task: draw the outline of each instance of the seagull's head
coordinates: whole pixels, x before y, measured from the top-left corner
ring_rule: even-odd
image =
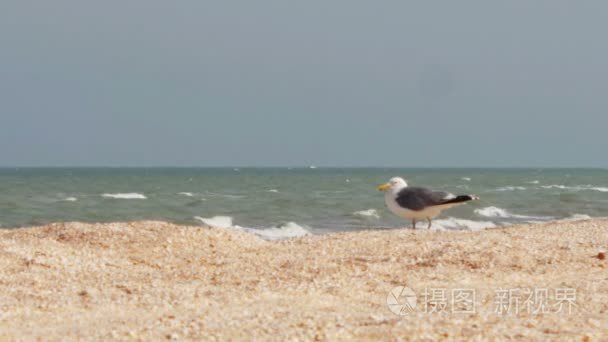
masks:
[[[398,177],[394,177],[389,180],[389,182],[382,184],[378,186],[378,190],[384,192],[389,191],[387,190],[395,191],[399,190],[408,186],[406,181],[402,178]]]

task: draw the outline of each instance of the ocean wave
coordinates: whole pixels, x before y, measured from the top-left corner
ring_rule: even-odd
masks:
[[[105,198],[122,199],[146,199],[148,198],[144,195],[139,193],[105,193],[101,195],[101,196]]]
[[[461,180],[470,182],[471,180],[471,178],[469,177],[462,177]]]
[[[534,180],[530,181],[526,182],[526,183],[531,184],[539,184],[539,180]]]
[[[563,190],[584,191],[591,191],[608,192],[608,187],[600,187],[592,185],[591,185],[569,186],[556,184],[551,185],[541,186],[542,188],[547,189],[559,189]]]
[[[211,218],[204,218],[199,216],[195,216],[194,219],[199,221],[206,225],[211,227],[224,228],[229,228],[233,227],[233,221],[232,217],[226,216],[215,216]]]
[[[225,194],[220,193],[208,192],[206,192],[205,195],[211,197],[219,197],[224,198],[237,200],[240,199],[247,197],[244,195]]]
[[[488,221],[476,221],[456,218],[452,217],[449,217],[446,219],[433,220],[433,226],[440,229],[455,229],[480,230],[490,228],[496,228],[497,226],[494,222]]]
[[[193,197],[194,195],[193,193],[189,192],[179,192],[178,195],[181,195],[189,197]]]
[[[475,209],[474,212],[478,215],[483,217],[494,218],[511,218],[522,219],[543,220],[548,220],[554,217],[537,216],[533,216],[523,215],[514,214],[504,209],[495,206],[492,206],[479,209]]]
[[[279,225],[275,227],[258,229],[250,228],[240,228],[246,231],[254,234],[266,240],[279,240],[310,235],[312,234],[305,228],[301,226],[294,222],[287,222],[287,223]]]
[[[248,232],[254,234],[259,237],[266,240],[278,240],[304,236],[312,234],[307,229],[294,222],[289,222],[268,228],[250,228],[238,226],[233,224],[233,218],[228,216],[217,216],[210,218],[206,218],[195,216],[194,219],[201,222],[207,226],[219,228],[225,228]]]
[[[504,187],[501,187],[494,190],[497,191],[508,191],[523,190],[527,190],[527,188],[526,187],[518,186],[508,186]]]
[[[378,219],[381,217],[376,209],[366,209],[368,210],[363,210],[354,212],[353,215],[363,217],[370,217]]]
[[[70,202],[74,202],[78,200],[76,197],[67,197],[61,200],[63,201]]]
[[[277,189],[270,189],[265,192],[273,193],[277,193],[280,191]]]
[[[547,185],[545,186],[541,186],[542,188],[547,189],[570,189],[570,187],[563,185]]]
[[[584,214],[574,214],[562,220],[566,221],[570,221],[585,220],[592,219],[592,217],[588,215]]]

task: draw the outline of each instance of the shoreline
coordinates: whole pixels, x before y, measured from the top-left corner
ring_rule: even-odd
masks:
[[[28,224],[12,226],[4,226],[0,224],[0,232],[27,229],[36,229],[50,226],[67,225],[105,225],[126,224],[157,223],[181,227],[223,229],[235,232],[240,232],[268,241],[278,241],[299,238],[306,236],[321,236],[332,234],[398,230],[413,231],[410,220],[402,220],[403,225],[383,226],[353,227],[343,230],[338,230],[329,228],[319,229],[312,229],[307,225],[300,226],[297,222],[289,221],[282,225],[252,226],[246,226],[234,225],[230,216],[217,215],[210,217],[204,217],[196,216],[190,221],[181,220],[173,221],[158,219],[143,219],[120,221],[59,221],[36,224]],[[430,231],[437,232],[476,232],[488,230],[505,229],[523,226],[538,226],[550,224],[558,224],[571,222],[592,221],[608,221],[608,216],[591,216],[584,214],[574,214],[568,217],[560,218],[553,218],[543,221],[504,222],[499,224],[489,221],[481,221],[485,219],[491,219],[496,217],[485,217],[477,221],[449,216],[434,219]],[[263,234],[256,234],[256,230],[262,232],[275,229],[279,229],[290,224],[294,224],[307,231],[308,235],[287,235],[269,239],[265,239]],[[494,226],[480,227],[466,227],[467,223],[475,224],[480,223],[494,223]],[[444,222],[450,220],[461,222],[459,227],[443,226]],[[424,226],[418,225],[415,231],[430,230]],[[225,224],[223,219],[229,219],[230,225]],[[205,222],[218,222],[218,225],[209,224]]]
[[[173,339],[228,338],[373,339],[377,338],[456,339],[495,336],[505,338],[602,338],[608,331],[608,294],[607,261],[597,257],[608,248],[608,218],[507,226],[476,231],[462,230],[456,231],[396,229],[367,230],[321,234],[274,241],[263,240],[252,234],[229,229],[188,226],[152,221],[117,223],[58,223],[35,227],[0,229],[0,249],[3,277],[0,281],[0,339]],[[537,314],[520,306],[518,312],[501,312],[497,299],[504,289],[519,289],[521,293],[546,289],[549,311]],[[392,290],[401,287],[411,288],[417,297],[416,309],[402,316],[403,311],[393,312],[396,306],[386,302]],[[454,312],[454,290],[471,290],[475,295],[474,312]],[[572,312],[557,311],[556,298],[570,298]],[[438,295],[430,299],[429,291]]]

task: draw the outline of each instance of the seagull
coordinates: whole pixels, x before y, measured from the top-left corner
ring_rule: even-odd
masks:
[[[480,199],[476,196],[472,195],[454,195],[450,193],[441,191],[435,191],[421,187],[409,187],[406,181],[402,178],[398,177],[393,177],[386,183],[377,187],[379,191],[385,192],[385,202],[390,211],[396,215],[403,218],[412,220],[412,226],[416,230],[416,220],[428,220],[428,229],[430,229],[432,224],[432,219],[440,214],[442,210],[450,208],[464,203],[470,201]]]

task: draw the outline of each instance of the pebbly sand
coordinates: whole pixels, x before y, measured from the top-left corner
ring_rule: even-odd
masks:
[[[375,230],[312,236],[282,241],[264,241],[250,234],[223,229],[179,226],[161,222],[144,222],[101,224],[64,223],[24,229],[0,230],[0,340],[82,340],[233,339],[368,340],[389,339],[440,340],[525,338],[529,340],[561,339],[568,340],[608,340],[608,262],[601,253],[608,248],[608,220],[597,220],[515,226],[481,231]],[[410,287],[417,296],[416,307],[410,312],[400,310],[403,297],[389,308],[387,301],[390,291],[399,286]],[[475,295],[474,308],[453,300],[456,292],[466,290]],[[526,302],[523,295],[529,290],[540,295]],[[513,290],[506,303],[503,294]]]

